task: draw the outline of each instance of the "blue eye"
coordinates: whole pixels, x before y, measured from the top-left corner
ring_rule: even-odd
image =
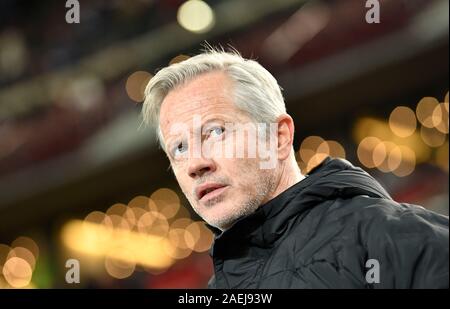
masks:
[[[209,130],[208,131],[208,137],[216,137],[222,135],[224,132],[224,128],[220,127],[215,127]]]
[[[176,157],[182,154],[187,151],[187,147],[186,143],[180,143],[179,145],[174,148],[173,153],[174,157]]]

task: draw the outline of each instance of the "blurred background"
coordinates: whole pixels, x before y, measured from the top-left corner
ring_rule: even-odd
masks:
[[[288,110],[296,122],[295,146],[300,167],[305,174],[327,156],[343,157],[374,175],[396,200],[420,205],[448,216],[449,112],[448,98],[449,70],[449,0],[380,0],[380,23],[366,23],[366,0],[331,0],[313,1],[291,0],[129,0],[79,1],[80,23],[66,23],[66,1],[1,0],[0,5],[0,288],[204,288],[213,272],[208,251],[213,236],[190,208],[169,169],[169,163],[156,141],[153,129],[142,126],[140,113],[144,87],[158,69],[197,54],[205,40],[212,45],[233,46],[245,56],[256,59],[275,76],[283,88]],[[80,284],[66,283],[66,272],[73,268],[67,259],[78,259],[80,267]]]

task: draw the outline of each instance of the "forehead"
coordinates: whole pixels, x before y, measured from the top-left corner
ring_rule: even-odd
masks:
[[[183,85],[176,88],[169,92],[162,103],[160,113],[160,124],[162,131],[175,122],[186,122],[196,115],[204,117],[214,114],[227,114],[238,111],[232,100],[232,84],[229,78],[222,72],[209,72],[201,75]]]

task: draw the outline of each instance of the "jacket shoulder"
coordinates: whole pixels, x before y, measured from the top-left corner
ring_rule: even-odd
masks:
[[[356,221],[361,221],[362,224],[368,224],[371,232],[379,231],[405,234],[413,234],[417,233],[423,236],[429,234],[433,237],[443,233],[448,235],[449,218],[445,216],[424,208],[422,206],[406,203],[399,203],[393,200],[382,198],[373,198],[366,196],[358,196],[344,202],[348,207],[344,206],[338,211],[347,216],[349,212],[354,216]]]
[[[360,235],[366,248],[368,259],[374,259],[380,263],[380,282],[379,287],[388,288],[448,288],[449,271],[448,263],[449,249],[448,217],[441,215],[417,205],[405,203],[398,203],[392,200],[361,197],[354,200],[361,205],[355,216],[359,217]]]

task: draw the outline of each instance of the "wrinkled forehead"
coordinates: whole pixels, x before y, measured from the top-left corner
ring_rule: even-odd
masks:
[[[189,82],[170,91],[164,99],[162,103],[160,111],[159,124],[163,135],[172,126],[177,123],[191,123],[194,117],[208,118],[214,115],[218,116],[222,115],[225,116],[238,111],[233,101],[231,90],[231,86],[228,79],[222,72],[215,72],[202,75]]]
[[[212,114],[229,114],[237,109],[232,100],[231,96],[225,93],[217,92],[209,89],[205,89],[200,92],[181,93],[168,96],[165,98],[161,106],[160,117],[160,126],[163,127],[174,122],[186,121],[190,120],[195,116],[207,117]]]

